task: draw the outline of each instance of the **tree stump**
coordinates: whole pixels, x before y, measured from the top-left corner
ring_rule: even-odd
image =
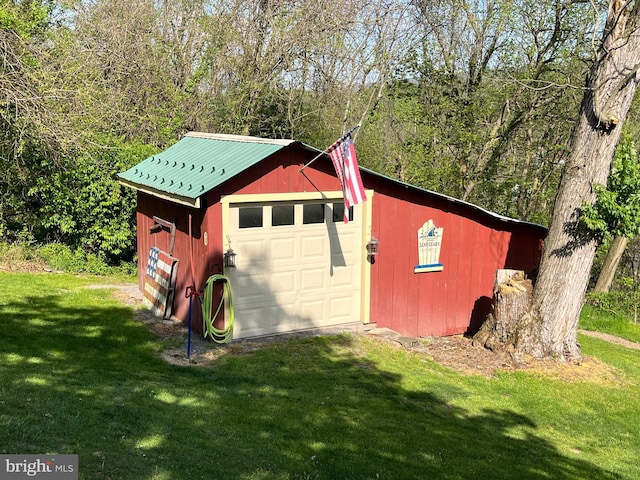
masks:
[[[485,347],[495,352],[513,352],[517,349],[518,341],[519,326],[529,311],[531,303],[533,288],[532,281],[525,278],[524,272],[516,270],[498,270],[493,295],[492,308],[487,318],[477,333],[473,336],[473,345]]]

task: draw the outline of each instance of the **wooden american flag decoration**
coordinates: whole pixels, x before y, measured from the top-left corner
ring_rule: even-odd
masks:
[[[176,279],[178,260],[167,253],[153,246],[150,250],[149,255],[143,295],[144,295],[144,304],[148,306],[155,315],[165,318],[169,318],[172,314],[172,310]]]

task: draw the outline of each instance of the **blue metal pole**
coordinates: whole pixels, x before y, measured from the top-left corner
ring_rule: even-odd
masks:
[[[192,314],[192,296],[189,296],[190,302],[188,320],[188,337],[187,354],[188,360],[190,360],[191,352],[191,336]]]

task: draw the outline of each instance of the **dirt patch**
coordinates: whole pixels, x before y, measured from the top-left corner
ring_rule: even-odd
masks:
[[[370,333],[382,340],[395,343],[405,349],[427,357],[444,366],[463,374],[467,374],[491,376],[498,370],[506,370],[514,368],[510,358],[505,354],[498,354],[484,348],[476,348],[471,345],[471,339],[460,335],[444,337],[435,337],[416,339],[400,336],[386,329],[376,329]]]
[[[528,358],[517,363],[509,353],[497,353],[482,347],[472,346],[472,338],[462,335],[443,337],[415,338],[402,336],[391,330],[383,328],[366,331],[368,336],[429,359],[445,367],[463,375],[479,375],[489,378],[495,376],[497,372],[526,371],[533,374],[557,379],[568,382],[585,382],[601,384],[625,384],[624,374],[611,366],[584,354],[579,364],[554,360],[539,360]]]
[[[180,365],[204,365],[214,360],[221,354],[212,349],[213,345],[202,338],[199,334],[192,332],[189,351],[189,338],[187,326],[175,318],[164,319],[157,316],[143,306],[143,295],[140,291],[137,284],[95,284],[88,288],[102,288],[113,289],[113,296],[123,304],[134,307],[134,319],[144,324],[165,347],[159,355],[169,363]]]
[[[125,283],[127,284],[95,284],[87,286],[88,289],[110,289],[114,290],[113,295],[117,300],[126,305],[131,306],[142,306],[143,296],[139,290],[137,284]]]
[[[404,348],[431,359],[441,365],[464,375],[481,375],[490,378],[500,371],[526,371],[537,375],[554,378],[569,382],[586,382],[602,384],[620,383],[624,381],[623,374],[612,367],[591,357],[584,355],[579,363],[573,363],[554,360],[538,360],[529,358],[521,362],[515,362],[508,353],[495,353],[485,348],[472,346],[472,338],[461,335],[423,339],[412,339],[407,343],[406,337],[397,337],[384,335],[385,341],[394,341]]]
[[[623,346],[631,349],[640,350],[640,343],[633,342],[625,339],[608,334],[594,331],[580,330],[580,333],[585,335],[603,340]]]
[[[47,267],[44,263],[27,260],[13,259],[2,259],[0,262],[0,271],[5,272],[21,272],[36,273],[40,272],[59,273]]]
[[[142,295],[136,284],[120,285],[95,285],[90,288],[110,288],[114,290],[114,296],[124,304],[135,307],[135,319],[145,324],[165,346],[160,356],[169,363],[177,365],[206,366],[225,355],[242,355],[271,343],[297,337],[334,334],[348,331],[357,335],[368,335],[382,342],[386,342],[430,359],[445,367],[465,375],[479,375],[491,377],[500,371],[525,371],[570,382],[619,383],[624,381],[623,374],[612,367],[593,358],[584,355],[579,364],[549,360],[542,361],[531,359],[518,363],[507,353],[495,353],[485,348],[473,347],[471,338],[462,335],[416,339],[402,336],[388,329],[367,328],[357,324],[347,325],[252,340],[244,340],[221,345],[206,340],[194,332],[191,337],[191,351],[187,352],[188,330],[185,324],[175,319],[161,319],[142,307]],[[639,344],[596,332],[580,332],[636,349],[640,349]]]
[[[92,289],[112,289],[114,298],[124,304],[134,308],[134,319],[144,324],[161,343],[164,347],[160,354],[161,358],[167,362],[176,365],[205,366],[224,355],[233,354],[240,354],[259,347],[260,342],[241,342],[219,345],[211,341],[205,340],[198,332],[193,332],[190,339],[187,325],[174,317],[168,319],[164,319],[157,316],[143,306],[143,295],[139,290],[137,284],[96,284],[86,287]]]

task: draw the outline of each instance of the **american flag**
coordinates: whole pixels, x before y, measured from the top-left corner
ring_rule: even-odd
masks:
[[[348,224],[348,213],[351,206],[356,205],[366,200],[366,197],[359,170],[356,157],[355,150],[350,133],[347,133],[327,149],[342,187],[345,207],[344,212],[344,222]]]
[[[148,306],[155,315],[167,318],[171,316],[178,260],[155,247],[152,247],[149,252],[147,269],[143,295],[144,295],[144,304]]]

